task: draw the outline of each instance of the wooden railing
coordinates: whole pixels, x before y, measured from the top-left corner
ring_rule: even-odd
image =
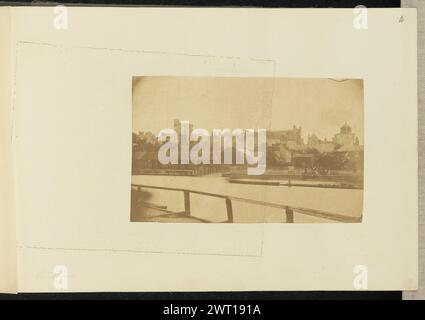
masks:
[[[294,223],[294,212],[315,217],[339,222],[352,223],[361,222],[363,217],[352,217],[319,210],[285,205],[257,200],[243,198],[218,194],[200,191],[186,189],[166,187],[148,185],[132,184],[131,186],[139,191],[143,188],[148,189],[155,189],[173,191],[182,192],[184,199],[184,212],[181,213],[190,217],[191,213],[190,194],[195,194],[217,198],[221,198],[225,200],[227,215],[227,222],[232,223],[234,220],[232,201],[264,206],[283,210],[286,218],[286,223]]]

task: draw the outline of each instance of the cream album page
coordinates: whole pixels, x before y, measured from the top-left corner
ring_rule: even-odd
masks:
[[[0,179],[0,288],[1,292],[116,291],[399,290],[416,290],[418,269],[417,92],[416,10],[412,9],[358,9],[106,8],[60,7],[0,7]]]

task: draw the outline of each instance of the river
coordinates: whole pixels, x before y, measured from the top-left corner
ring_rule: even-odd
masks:
[[[323,211],[353,217],[358,217],[362,216],[363,198],[363,189],[337,189],[331,188],[297,187],[239,184],[229,183],[227,179],[218,174],[198,177],[176,176],[140,175],[132,176],[132,184],[140,184],[166,187],[187,189],[257,200]],[[233,201],[234,223],[260,223],[264,222],[275,223],[285,222],[285,215],[282,209],[271,208],[260,205],[243,203]],[[227,220],[225,201],[219,198],[214,198],[195,194],[191,194],[191,215],[214,222],[220,222]],[[183,192],[153,189],[149,189],[150,194],[149,203],[165,206],[171,211],[184,211],[184,205]],[[295,212],[294,223],[313,223],[334,222],[326,219],[309,216]]]

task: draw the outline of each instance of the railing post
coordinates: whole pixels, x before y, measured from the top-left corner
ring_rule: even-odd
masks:
[[[190,215],[191,214],[190,203],[190,192],[186,190],[184,190],[184,201],[185,213],[186,215]]]
[[[294,214],[292,209],[288,207],[287,206],[285,210],[286,212],[286,223],[294,223]]]
[[[226,201],[227,217],[228,217],[227,222],[233,223],[233,212],[232,203],[231,199],[227,198],[226,197]]]

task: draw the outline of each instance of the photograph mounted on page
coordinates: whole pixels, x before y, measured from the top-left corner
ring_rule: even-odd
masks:
[[[324,223],[337,222],[354,223],[362,221],[364,156],[364,121],[363,80],[351,79],[202,77],[142,76],[133,78],[132,97],[132,165],[130,222],[236,223]]]

